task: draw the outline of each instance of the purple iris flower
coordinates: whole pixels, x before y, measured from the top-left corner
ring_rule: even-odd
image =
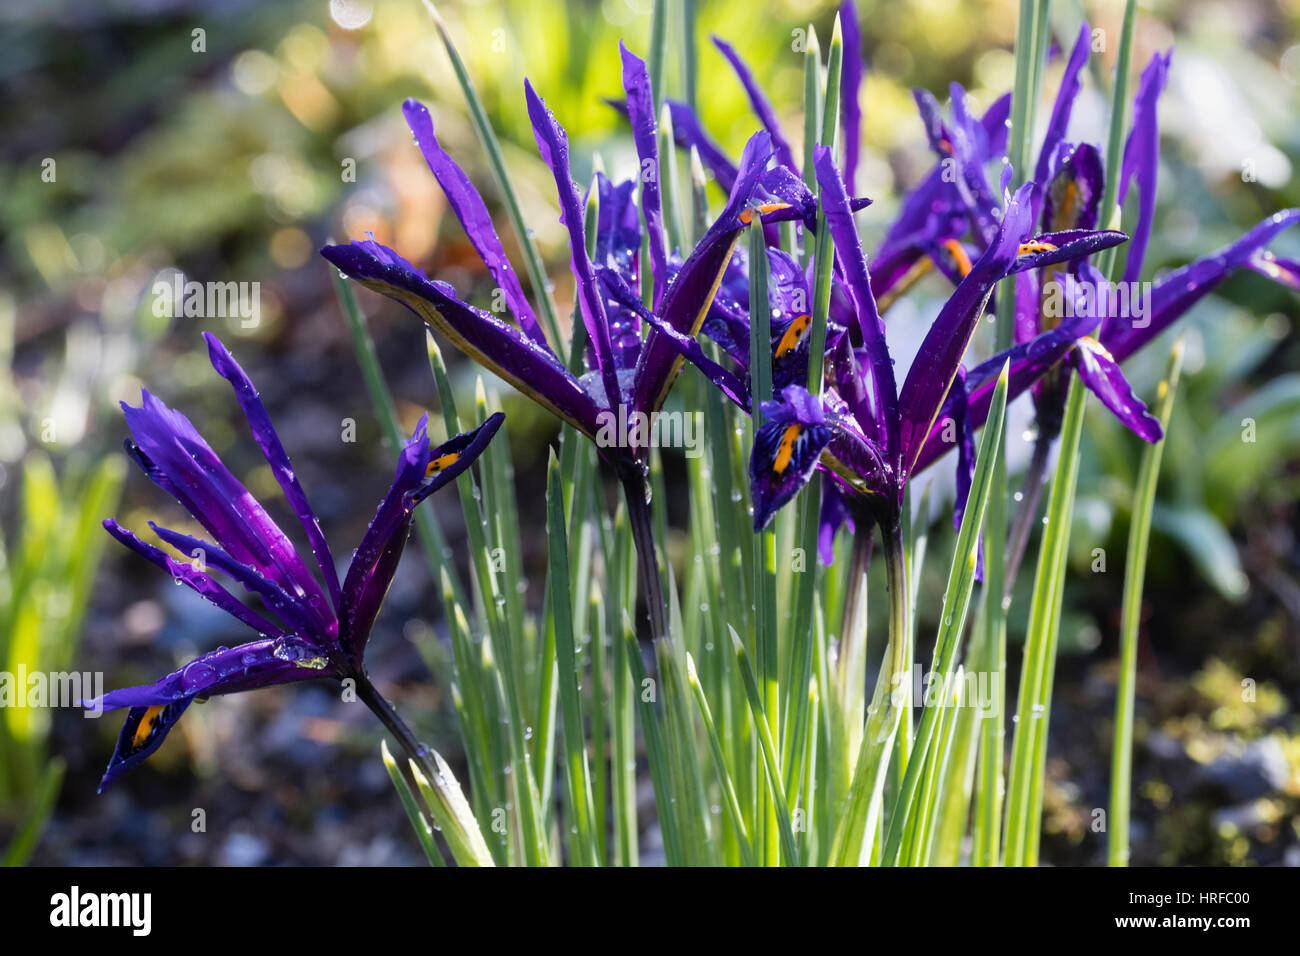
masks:
[[[861,347],[854,348],[850,336],[844,334],[827,354],[827,383],[820,401],[797,384],[784,387],[778,400],[763,405],[764,421],[755,437],[750,466],[755,527],[762,527],[807,481],[817,466],[829,473],[835,489],[824,512],[824,524],[845,513],[868,515],[890,529],[897,523],[906,487],[945,399],[962,372],[962,357],[998,280],[1025,264],[1021,245],[1030,225],[1029,187],[1022,188],[1009,202],[987,249],[969,268],[931,327],[901,388],[896,384],[892,360],[846,190],[828,147],[815,149],[815,170],[828,226],[833,237],[838,270],[849,298]]]
[[[823,557],[836,527],[845,517],[866,516],[891,528],[897,524],[908,478],[915,472],[941,408],[961,377],[964,353],[997,282],[1008,274],[1088,254],[1098,244],[1115,244],[1123,234],[1078,233],[1056,243],[1024,243],[1031,226],[1031,186],[1023,187],[999,212],[991,243],[975,262],[966,264],[958,285],[932,326],[905,381],[899,389],[866,262],[853,218],[854,209],[829,147],[816,147],[814,165],[828,227],[834,242],[837,267],[827,337],[826,387],[820,399],[806,390],[807,353],[797,350],[802,329],[791,321],[790,299],[812,300],[807,277],[784,253],[770,251],[774,387],[779,397],[763,405],[764,420],[755,436],[750,465],[755,528],[762,528],[803,486],[817,467],[830,474],[835,490],[827,495],[823,511]],[[669,339],[740,407],[749,410],[749,393],[743,377],[710,360],[695,341],[679,336]],[[743,369],[748,338],[747,301],[730,317],[731,305],[721,293],[713,308],[723,314],[712,332]],[[959,428],[934,440],[954,442],[969,435],[969,429]],[[789,357],[794,369],[782,367]]]
[[[1085,22],[1068,58],[1035,168],[1031,204],[1038,233],[1021,252],[1069,247],[1069,254],[1044,256],[1031,267],[1022,261],[1016,269],[1016,347],[970,370],[965,397],[953,392],[931,430],[937,434],[959,420],[967,430],[982,426],[999,368],[1010,359],[1010,399],[1032,389],[1041,432],[1049,441],[1058,428],[1064,404],[1066,370],[1072,370],[1124,424],[1148,442],[1160,438],[1160,427],[1124,378],[1118,364],[1173,323],[1236,269],[1246,267],[1292,287],[1300,286],[1300,264],[1273,256],[1265,248],[1275,235],[1300,219],[1300,210],[1285,210],[1265,220],[1236,242],[1203,259],[1156,280],[1140,318],[1131,315],[1154,217],[1158,163],[1157,100],[1166,83],[1171,54],[1156,54],[1144,70],[1134,100],[1132,127],[1123,154],[1118,197],[1121,204],[1132,186],[1137,185],[1139,211],[1119,293],[1080,252],[1114,246],[1118,233],[1098,228],[1105,173],[1097,146],[1065,140],[1090,50],[1091,31]],[[1001,207],[985,170],[1005,152],[1010,95],[1001,96],[980,118],[969,112],[962,86],[952,84],[952,118],[945,118],[933,95],[921,89],[914,93],[929,141],[940,161],[905,197],[899,213],[869,263],[870,282],[881,314],[928,271],[937,270],[957,284],[997,232]],[[840,7],[846,42],[841,121],[846,142],[844,178],[852,185],[856,174],[858,113],[859,54],[849,54],[857,18],[848,0]],[[696,147],[720,181],[732,167],[684,104],[672,104],[678,143]],[[776,127],[775,113],[752,74],[730,45],[714,40],[736,69],[756,112],[771,133]],[[703,329],[739,360],[742,356],[720,332],[727,284]],[[924,468],[955,442],[927,441],[916,467]],[[956,445],[970,445],[969,431]]]
[[[877,517],[894,521],[908,476],[937,457],[928,445],[956,445],[963,450],[956,520],[960,519],[974,461],[971,418],[955,398],[966,390],[950,386],[965,375],[961,357],[995,284],[1005,275],[1061,266],[1125,241],[1123,232],[1092,229],[1093,223],[1031,235],[1032,186],[1011,218],[986,178],[983,158],[1005,149],[1006,98],[979,120],[968,114],[961,95],[953,122],[945,124],[931,95],[917,94],[931,141],[954,161],[934,171],[904,203],[902,212],[868,270],[851,216],[863,203],[848,199],[856,175],[857,149],[846,149],[841,180],[828,151],[818,150],[815,172],[838,249],[839,266],[833,273],[827,341],[827,374],[834,382],[821,409],[804,389],[807,354],[792,347],[810,318],[789,307],[790,288],[811,301],[807,274],[797,283],[784,281],[792,269],[784,253],[769,249],[774,387],[780,398],[763,409],[770,417],[757,436],[751,467],[755,527],[761,527],[795,494],[818,464],[832,473],[853,507],[834,489],[824,497],[822,552],[828,558],[835,528],[869,497]],[[740,366],[740,376],[716,365],[695,342],[676,335],[669,340],[731,398],[748,410],[748,284],[745,257],[735,256],[701,329]],[[927,269],[938,266],[960,288],[933,326],[903,393],[896,392],[880,314],[893,298]],[[845,141],[856,144],[859,133],[860,45],[852,3],[843,3],[840,16],[846,40],[841,119]],[[735,169],[684,104],[670,103],[678,145],[695,148],[721,182]],[[734,68],[760,121],[777,144],[784,142],[775,113],[749,68],[729,44],[713,40]],[[1083,321],[1074,321],[1024,349],[1038,355],[1066,336],[1087,334]],[[959,240],[972,228],[980,240],[972,251]],[[793,150],[777,148],[778,157],[793,169]],[[985,258],[995,240],[1004,243],[999,255]]]
[[[107,709],[130,708],[101,785],[102,790],[155,751],[193,700],[285,683],[324,678],[365,680],[363,657],[370,631],[404,549],[417,504],[469,467],[499,429],[504,417],[496,413],[477,428],[431,449],[424,416],[399,456],[397,472],[340,584],[331,552],[305,494],[252,382],[217,337],[205,333],[213,366],[231,384],[255,438],[308,538],[324,587],[265,509],[225,466],[185,416],[145,390],[140,408],[122,404],[132,436],[126,451],[155,483],[174,496],[211,536],[211,542],[149,523],[159,538],[188,557],[178,560],[109,519],[103,525],[113,537],[258,633],[255,641],[206,653],[153,684],[112,691],[86,705]],[[258,596],[273,619],[243,603],[212,575],[216,569]]]
[[[1282,231],[1300,220],[1300,209],[1283,210],[1258,224],[1236,241],[1210,255],[1157,278],[1149,289],[1139,283],[1154,218],[1159,148],[1157,101],[1167,82],[1172,53],[1156,53],[1144,69],[1134,98],[1132,123],[1123,154],[1117,200],[1122,204],[1133,185],[1138,190],[1138,215],[1121,280],[1113,286],[1087,258],[1067,266],[1052,264],[1016,276],[1016,345],[1011,351],[1010,399],[1031,389],[1041,438],[1050,443],[1059,429],[1065,401],[1067,374],[1071,370],[1125,426],[1147,441],[1159,440],[1162,429],[1124,377],[1119,364],[1172,325],[1237,269],[1246,267],[1300,291],[1300,264],[1274,256],[1266,247]],[[1066,65],[1036,165],[1033,208],[1042,231],[1059,234],[1092,229],[1098,224],[1106,174],[1099,149],[1092,144],[1067,142],[1066,131],[1089,53],[1090,29],[1084,22]],[[969,371],[966,397],[953,395],[945,411],[960,414],[965,402],[970,429],[984,423],[998,368],[1006,356],[998,356]],[[979,205],[963,199],[965,223],[978,233]],[[941,443],[930,443],[922,457],[922,467],[947,450]],[[996,157],[995,153],[971,160],[976,167]]]
[[[567,135],[529,83],[524,83],[528,109],[539,151],[554,175],[563,223],[569,235],[577,304],[588,344],[585,371],[569,369],[546,340],[512,270],[482,200],[462,170],[439,146],[427,108],[409,99],[403,110],[421,151],[518,322],[518,328],[461,300],[450,286],[434,279],[373,239],[325,247],[321,253],[347,276],[405,305],[464,352],[590,438],[625,479],[641,480],[646,466],[647,440],[639,435],[638,419],[660,409],[684,361],[666,336],[693,337],[700,328],[742,230],[755,214],[772,223],[812,214],[816,206],[802,181],[767,167],[772,153],[771,137],[760,131],[751,138],[731,178],[729,201],[697,245],[690,251],[668,249],[658,182],[658,137],[649,77],[643,60],[622,48],[623,80],[634,141],[643,174],[638,210],[636,181],[615,184],[599,173],[594,180],[599,205],[593,255],[589,255],[583,226],[583,204],[570,174]],[[641,214],[648,228],[650,302],[647,309],[621,295],[622,290],[642,287]],[[645,331],[645,313],[653,313],[655,323]],[[611,435],[611,430],[627,423],[628,433]]]

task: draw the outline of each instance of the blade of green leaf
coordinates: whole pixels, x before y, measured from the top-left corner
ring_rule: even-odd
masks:
[[[1163,439],[1144,448],[1135,489],[1126,559],[1122,611],[1120,667],[1116,696],[1116,717],[1113,737],[1110,806],[1108,825],[1108,861],[1111,866],[1128,866],[1130,852],[1129,841],[1133,731],[1137,656],[1143,589],[1152,514],[1164,445]],[[1165,431],[1170,420],[1183,357],[1183,341],[1180,337],[1172,350],[1162,379],[1157,389],[1156,415]]]

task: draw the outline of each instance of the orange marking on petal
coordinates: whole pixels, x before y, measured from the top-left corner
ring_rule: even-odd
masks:
[[[143,747],[153,732],[159,716],[164,708],[160,705],[155,705],[147,708],[138,725],[132,740],[133,747],[137,749]]]
[[[877,299],[877,310],[882,314],[925,275],[933,266],[932,260],[926,256],[917,260],[915,264],[895,283],[894,287],[883,293]]]
[[[741,211],[739,218],[742,223],[748,225],[752,220],[755,211],[762,215],[790,208],[790,204],[786,203],[777,202],[763,204],[747,208]]]
[[[797,348],[804,334],[810,326],[811,318],[810,314],[802,314],[793,319],[779,341],[775,354],[775,358],[779,359],[789,352]]]
[[[777,454],[773,466],[773,472],[779,475],[783,473],[789,465],[791,461],[795,444],[803,430],[803,426],[799,424],[790,424],[785,430],[779,444]]]
[[[952,238],[943,241],[942,245],[952,256],[955,261],[960,274],[964,278],[972,271],[972,263],[964,248],[958,240]]]
[[[1020,244],[1017,254],[1019,256],[1024,256],[1044,252],[1056,251],[1059,247],[1051,243],[1043,241],[1033,241]]]
[[[1073,180],[1067,180],[1063,186],[1061,198],[1053,216],[1053,226],[1059,231],[1073,225],[1077,220],[1077,209],[1080,196],[1079,186]]]
[[[430,461],[426,469],[426,478],[429,478],[442,471],[456,462],[460,458],[460,453],[448,453]]]

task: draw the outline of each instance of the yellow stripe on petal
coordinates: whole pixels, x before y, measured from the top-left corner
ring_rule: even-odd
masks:
[[[736,230],[721,261],[722,265],[715,275],[711,286],[689,327],[687,334],[693,338],[698,336],[723,280],[728,265],[741,236],[741,230]],[[681,354],[677,354],[674,358],[659,394],[653,400],[652,409],[656,410],[660,409],[686,360]]]
[[[773,466],[773,472],[780,475],[788,468],[792,459],[795,444],[803,431],[803,426],[799,424],[790,424],[785,430],[779,443]]]
[[[158,719],[164,708],[161,704],[147,708],[136,729],[132,742],[134,748],[138,749],[144,746],[154,731]]]
[[[877,308],[880,315],[885,312],[904,294],[929,271],[934,267],[931,259],[927,257],[922,257],[895,283],[893,287],[877,297]]]
[[[454,464],[459,458],[461,454],[453,452],[441,456],[430,461],[426,469],[426,478],[430,478]]]
[[[508,369],[475,345],[448,320],[434,304],[406,289],[377,280],[361,279],[360,283],[370,289],[393,298],[410,308],[432,328],[443,335],[464,354],[508,383],[521,393],[557,416],[594,440],[595,436],[591,426],[562,411],[523,376]]]
[[[1056,251],[1059,247],[1051,243],[1043,241],[1033,241],[1020,244],[1017,254],[1019,256],[1023,256],[1046,252]]]
[[[778,211],[791,208],[790,204],[786,203],[769,203],[747,208],[741,211],[739,215],[740,221],[747,225],[751,222],[755,211],[762,215],[766,215]]]
[[[1055,205],[1052,224],[1053,231],[1061,231],[1073,227],[1077,221],[1079,208],[1080,192],[1078,185],[1072,180],[1066,180],[1061,189],[1061,194],[1054,197]]]
[[[791,351],[797,348],[805,333],[810,326],[811,318],[810,314],[802,314],[793,319],[779,341],[775,354],[775,358],[779,359]]]
[[[941,243],[953,258],[960,274],[964,278],[972,271],[972,264],[968,254],[959,241],[955,239],[948,239]]]

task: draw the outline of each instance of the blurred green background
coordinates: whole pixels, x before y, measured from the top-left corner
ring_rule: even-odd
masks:
[[[399,104],[410,95],[430,104],[441,140],[500,212],[478,141],[427,13],[416,0],[286,2],[125,0],[102,4],[10,0],[0,12],[0,224],[0,521],[6,547],[0,582],[0,665],[104,671],[108,687],[154,679],[194,652],[243,639],[229,623],[121,548],[102,549],[98,519],[113,514],[138,531],[150,517],[184,528],[177,505],[133,471],[115,508],[125,426],[117,404],[147,387],[187,414],[249,488],[287,515],[225,384],[210,370],[199,331],[220,333],[256,382],[338,554],[356,542],[392,473],[318,246],[369,232],[480,303],[490,284],[404,127]],[[1189,322],[1189,363],[1169,439],[1147,589],[1149,616],[1140,659],[1134,862],[1300,864],[1300,544],[1300,350],[1294,334],[1300,301],[1256,276],[1242,276],[1200,306]],[[375,730],[326,688],[298,687],[221,700],[192,710],[171,742],[113,792],[93,795],[120,719],[86,722],[77,711],[0,715],[0,846],[40,863],[416,862],[418,853],[374,750]],[[1275,209],[1300,204],[1300,8],[1263,0],[1144,3],[1135,61],[1175,44],[1174,72],[1160,108],[1163,144],[1159,209],[1148,268],[1170,267],[1217,248]],[[620,93],[617,40],[645,53],[651,0],[460,2],[439,4],[490,114],[556,283],[561,315],[572,305],[568,258],[547,171],[537,159],[521,93],[527,75],[571,133],[575,179],[586,180],[594,151],[617,173],[635,162],[629,139],[603,98]],[[1058,690],[1044,856],[1057,863],[1098,863],[1106,841],[1089,829],[1091,808],[1105,806],[1122,554],[1138,443],[1095,408],[1089,422]],[[883,234],[898,197],[931,163],[909,89],[961,82],[983,106],[1011,86],[1015,0],[859,2],[867,65],[860,189],[877,202],[859,221],[868,240]],[[751,62],[798,143],[803,64],[794,44],[810,21],[826,40],[834,5],[774,0],[700,0],[700,105],[707,127],[734,156],[756,125],[740,87],[707,35],[722,34]],[[413,647],[439,626],[432,578],[413,550],[376,632],[371,668],[440,749],[456,748],[443,691]],[[382,362],[408,427],[434,399],[415,319],[384,300],[362,293]],[[151,289],[178,271],[197,281],[260,282],[260,323],[156,316]],[[504,393],[523,500],[540,495],[551,419]],[[1081,17],[1117,36],[1120,2],[1054,3],[1057,42],[1071,43]],[[1101,140],[1105,101],[1092,81],[1075,112],[1080,136]],[[1169,340],[1130,363],[1138,392],[1150,392]],[[454,548],[463,538],[454,501],[436,502]],[[1243,446],[1239,421],[1254,416],[1269,440]],[[525,536],[527,566],[543,567],[541,535]],[[916,294],[922,314],[944,291],[937,282]],[[1109,574],[1090,571],[1096,547],[1112,556]],[[681,63],[670,53],[669,95],[679,94]],[[478,372],[449,354],[463,388]],[[1297,255],[1300,237],[1284,236],[1274,249]],[[678,533],[670,549],[684,565],[685,537]],[[1044,88],[1054,92],[1060,62],[1048,69]],[[1255,701],[1242,701],[1242,679],[1254,681]],[[922,583],[936,610],[940,581]],[[1093,58],[1100,77],[1114,51]]]

